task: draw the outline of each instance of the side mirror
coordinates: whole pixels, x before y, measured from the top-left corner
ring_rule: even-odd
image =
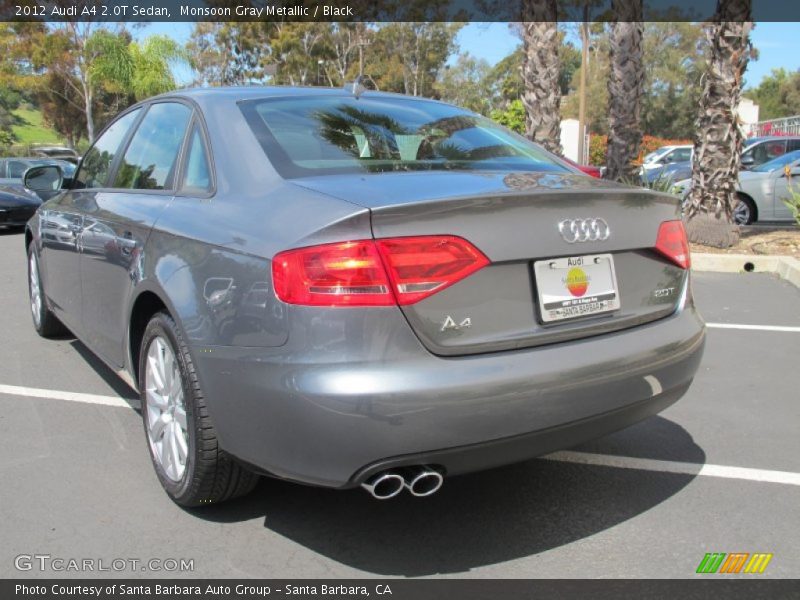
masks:
[[[789,177],[791,177],[800,176],[800,166],[795,166],[790,168],[789,171]]]
[[[755,162],[755,161],[752,155],[751,154],[749,155],[745,155],[741,157],[741,165],[742,167],[746,167],[753,166]]]
[[[42,165],[32,167],[26,170],[23,176],[23,183],[25,187],[35,192],[44,199],[51,197],[61,190],[64,179],[63,173],[60,167],[56,165]]]

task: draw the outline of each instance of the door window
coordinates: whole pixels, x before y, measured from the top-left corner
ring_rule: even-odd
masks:
[[[137,109],[126,114],[109,127],[98,139],[90,150],[86,153],[75,179],[79,188],[100,188],[108,186],[108,176],[111,165],[121,145],[138,116],[141,109]]]
[[[778,141],[771,141],[760,144],[752,149],[752,153],[755,165],[759,165],[783,155],[785,153],[786,143],[785,139]]]
[[[685,162],[691,160],[692,148],[682,148],[676,150],[671,154],[669,162],[673,163],[676,162]]]
[[[156,190],[171,189],[178,162],[178,156],[192,112],[190,108],[185,105],[177,103],[158,103],[152,105],[142,120],[128,147],[117,171],[113,187],[125,189]]]

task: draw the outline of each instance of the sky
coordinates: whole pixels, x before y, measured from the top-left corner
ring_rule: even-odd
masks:
[[[783,68],[791,72],[800,69],[800,23],[795,22],[781,23],[763,23],[757,24],[751,35],[752,42],[759,51],[759,59],[749,63],[745,78],[746,82],[745,87],[756,87],[763,77],[770,74],[773,69]],[[506,23],[468,23],[459,33],[458,42],[461,52],[467,52],[479,58],[483,58],[493,65],[512,52],[520,41]],[[193,26],[191,23],[153,23],[136,31],[135,35],[139,38],[154,34],[166,34],[182,43],[189,39]],[[191,81],[191,74],[186,68],[176,72],[176,77],[181,84]]]

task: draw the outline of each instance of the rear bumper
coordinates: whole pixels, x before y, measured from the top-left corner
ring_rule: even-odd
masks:
[[[488,469],[526,460],[579,444],[625,428],[660,412],[680,399],[689,387],[690,382],[676,388],[606,413],[542,430],[520,435],[473,445],[403,456],[380,460],[356,472],[349,482],[357,486],[377,473],[389,469],[412,465],[435,465],[443,467],[448,476]]]
[[[440,465],[451,475],[517,462],[599,437],[661,411],[684,394],[698,368],[704,345],[704,325],[692,305],[664,319],[636,328],[572,342],[478,356],[444,358],[430,354],[419,343],[398,311],[381,312],[380,345],[365,332],[376,330],[374,325],[342,334],[358,336],[365,352],[359,359],[315,346],[313,332],[306,332],[307,342],[276,348],[195,347],[191,351],[222,446],[233,455],[260,470],[288,479],[330,487],[353,487],[377,471],[394,466],[422,463]]]

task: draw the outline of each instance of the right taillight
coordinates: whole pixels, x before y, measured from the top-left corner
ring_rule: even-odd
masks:
[[[690,252],[687,236],[682,221],[678,220],[662,222],[659,228],[655,246],[655,250],[683,269],[689,269],[691,265]]]
[[[463,279],[489,263],[488,259],[468,241],[454,236],[415,236],[328,244],[285,251],[275,256],[272,265],[273,279],[276,297],[289,304],[320,306],[380,306],[413,304]]]

